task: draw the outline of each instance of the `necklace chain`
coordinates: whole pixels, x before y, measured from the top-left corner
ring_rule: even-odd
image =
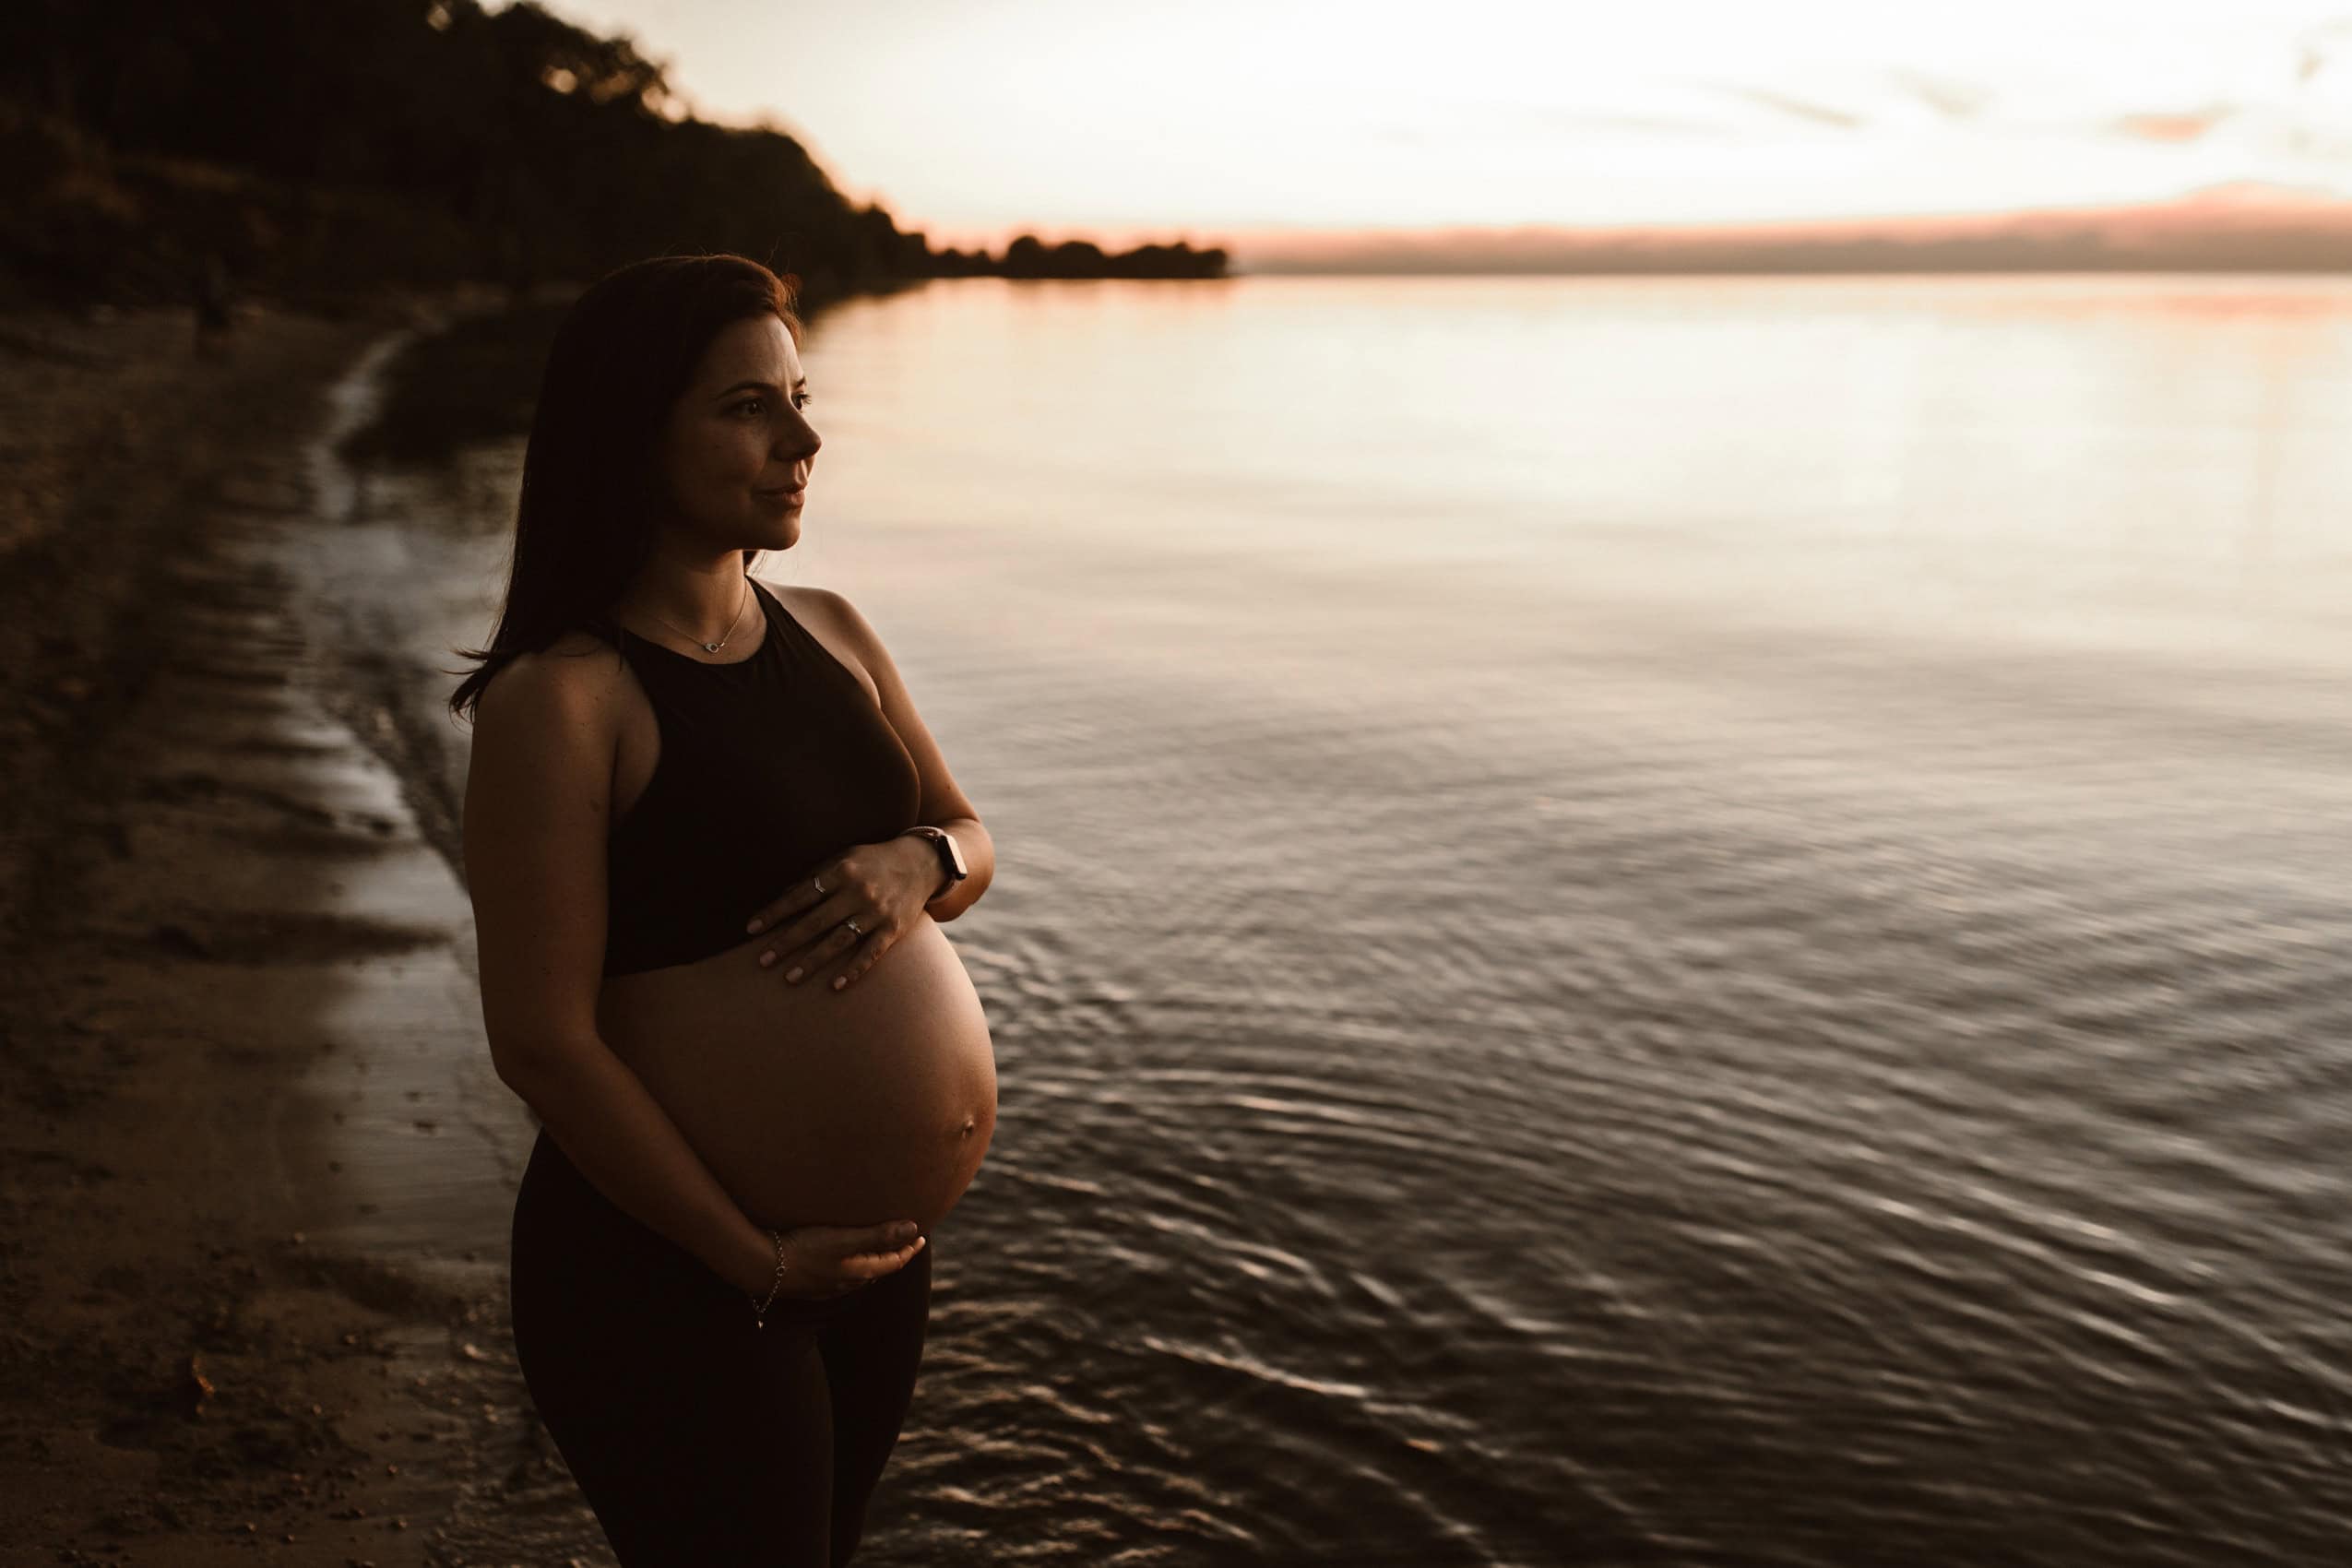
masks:
[[[647,613],[659,623],[694,642],[707,653],[715,653],[723,648],[731,638],[742,620],[743,608],[748,600],[751,586],[749,576],[744,574],[743,587],[737,612],[725,636],[716,642],[706,641],[685,631],[648,610]]]

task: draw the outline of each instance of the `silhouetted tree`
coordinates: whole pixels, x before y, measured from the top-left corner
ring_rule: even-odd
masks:
[[[627,37],[601,38],[524,0],[490,14],[475,0],[14,0],[0,10],[0,167],[32,162],[64,147],[90,166],[0,207],[0,263],[82,283],[180,276],[207,245],[257,284],[332,273],[345,285],[466,277],[501,280],[517,291],[543,279],[594,277],[628,259],[681,249],[740,251],[804,279],[804,305],[917,277],[1001,269],[1012,277],[1201,276],[1222,270],[1222,255],[1151,247],[1117,259],[1082,240],[1047,248],[1026,235],[998,265],[983,254],[933,255],[879,207],[849,203],[795,138],[775,125],[742,130],[678,117],[663,68]],[[263,176],[248,185],[192,173],[189,159]]]

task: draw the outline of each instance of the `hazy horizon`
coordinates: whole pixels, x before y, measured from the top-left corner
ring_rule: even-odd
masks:
[[[1859,272],[1864,273],[2091,271],[2331,272],[2352,270],[2352,196],[2247,180],[2212,186],[2168,202],[1984,213],[1837,218],[1764,223],[1647,224],[1616,227],[1523,224],[1504,227],[1322,231],[1300,228],[1239,233],[1230,238],[1236,274],[1521,275]]]
[[[1766,11],[1720,2],[1590,19],[1520,0],[1461,0],[1436,29],[1405,6],[1369,0],[1336,29],[1329,9],[1294,0],[1143,0],[1111,10],[1069,0],[1013,0],[983,9],[928,0],[885,0],[823,17],[717,0],[554,0],[550,8],[578,25],[627,37],[664,67],[683,113],[792,134],[852,200],[875,202],[937,248],[999,250],[1015,236],[1229,247],[1242,267],[1278,232],[1706,225],[1930,218],[2163,204],[2243,182],[2352,198],[2352,18],[2310,0],[2178,0],[2172,5],[1991,0],[1963,14],[1917,14],[1847,0],[1793,0]]]

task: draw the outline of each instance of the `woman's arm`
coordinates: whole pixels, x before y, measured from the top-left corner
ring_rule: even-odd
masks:
[[[979,900],[992,882],[997,861],[993,844],[972,803],[954,779],[940,747],[917,711],[904,682],[880,636],[850,601],[834,590],[814,588],[806,590],[817,596],[852,643],[860,659],[875,680],[881,709],[916,766],[921,782],[918,821],[952,834],[965,859],[968,875],[925,908],[935,922],[950,921]],[[928,846],[910,839],[926,854],[936,854]]]
[[[497,1075],[538,1114],[552,1137],[591,1183],[624,1211],[684,1248],[738,1288],[764,1295],[776,1274],[774,1245],[732,1200],[638,1077],[600,1037],[595,1019],[606,935],[605,843],[615,741],[616,668],[602,658],[551,654],[520,656],[491,680],[479,700],[464,808],[464,857],[477,928],[484,1023]]]
[[[717,1274],[753,1296],[765,1296],[778,1273],[775,1245],[726,1193],[636,1075],[601,1040],[592,1036],[505,1057],[497,1063],[500,1076],[540,1117],[557,1144],[588,1181],[620,1208],[698,1257]]]

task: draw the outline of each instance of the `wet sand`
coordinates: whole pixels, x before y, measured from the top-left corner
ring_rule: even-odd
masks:
[[[241,319],[226,362],[196,360],[186,314],[0,321],[1,649],[10,673],[0,707],[0,1206],[4,1218],[0,1563],[503,1562],[527,1536],[535,1563],[607,1560],[525,1400],[506,1335],[503,1215],[525,1110],[495,1079],[481,1048],[466,897],[325,655],[334,619],[306,599],[301,543],[329,526],[305,446],[341,417],[333,394],[357,361],[428,303],[390,301],[344,321],[258,309]]]

